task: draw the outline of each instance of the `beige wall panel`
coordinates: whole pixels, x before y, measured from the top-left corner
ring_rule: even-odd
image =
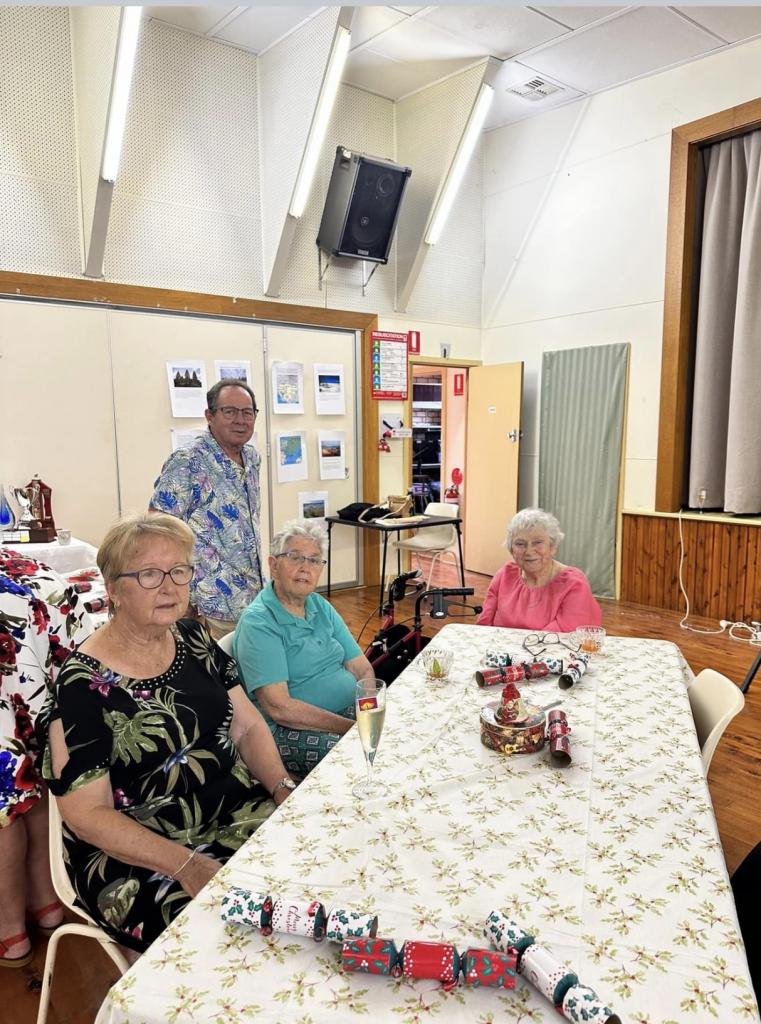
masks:
[[[259,407],[263,407],[263,362],[261,328],[258,324],[238,323],[216,319],[112,310],[109,315],[114,371],[114,395],[122,507],[126,511],[146,508],[162,465],[171,452],[171,429],[206,429],[205,419],[173,418],[167,384],[166,361],[176,359],[205,361],[208,386],[215,382],[214,359],[246,359],[251,361],[254,389]],[[264,427],[260,417],[256,427],[256,447],[263,455],[260,479],[262,494],[261,528],[264,560],[267,554],[269,536],[268,503]]]
[[[353,332],[327,331],[267,326],[268,362],[301,362],[304,369],[304,415],[273,414],[271,397],[269,402],[270,416],[269,420],[272,457],[272,511],[273,531],[280,529],[285,522],[298,516],[298,492],[328,491],[328,514],[335,515],[338,509],[360,499],[356,469],[356,426],[359,416],[355,387],[355,336]],[[314,362],[344,364],[345,416],[315,415]],[[278,433],[304,431],[307,451],[308,479],[278,483],[277,469]],[[357,544],[357,529],[335,526],[332,532],[331,585],[358,581]],[[346,479],[321,480],[318,453],[318,431],[343,430],[346,441]],[[319,586],[327,586],[327,575],[324,571]]]
[[[53,489],[53,513],[58,527],[70,529],[77,536],[97,546],[118,512],[111,378],[108,347],[107,312],[103,309],[0,300],[0,478],[4,483],[22,487],[37,472]]]

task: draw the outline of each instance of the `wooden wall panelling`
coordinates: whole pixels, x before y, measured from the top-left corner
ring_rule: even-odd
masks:
[[[682,521],[685,550],[683,574],[685,587],[690,601],[690,613],[717,620],[724,618],[736,621],[761,621],[761,525],[703,520],[693,517]],[[677,584],[680,556],[679,523],[676,518],[626,513],[623,517],[622,599],[657,608],[684,612],[684,600]]]

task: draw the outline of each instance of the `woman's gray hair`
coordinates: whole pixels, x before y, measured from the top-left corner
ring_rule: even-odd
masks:
[[[544,530],[548,535],[553,546],[558,547],[564,537],[558,519],[553,515],[539,508],[525,508],[516,513],[508,524],[505,544],[508,550],[512,551],[513,540],[516,533],[538,528]]]
[[[272,539],[270,546],[270,554],[274,557],[283,553],[287,548],[288,543],[294,538],[301,538],[309,540],[317,546],[321,553],[321,558],[326,558],[327,553],[328,539],[326,531],[315,523],[303,520],[292,520],[285,523],[281,529]]]

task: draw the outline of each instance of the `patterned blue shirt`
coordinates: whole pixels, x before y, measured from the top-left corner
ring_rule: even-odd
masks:
[[[178,449],[165,462],[150,502],[151,508],[176,516],[188,523],[196,538],[194,555],[195,573],[191,585],[191,603],[202,614],[211,618],[234,622],[262,588],[261,547],[259,519],[261,501],[259,479],[260,456],[251,445],[245,445],[241,453],[244,465],[239,466],[225,454],[209,431],[188,448]]]

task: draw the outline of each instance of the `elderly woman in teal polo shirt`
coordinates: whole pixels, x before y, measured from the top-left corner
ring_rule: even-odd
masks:
[[[309,521],[291,521],[273,538],[269,563],[271,580],[241,616],[233,640],[233,652],[247,691],[268,721],[287,771],[304,776],[313,769],[354,723],[355,686],[358,679],[373,676],[373,669],[333,606],[314,592],[325,564],[327,541],[325,531]]]

